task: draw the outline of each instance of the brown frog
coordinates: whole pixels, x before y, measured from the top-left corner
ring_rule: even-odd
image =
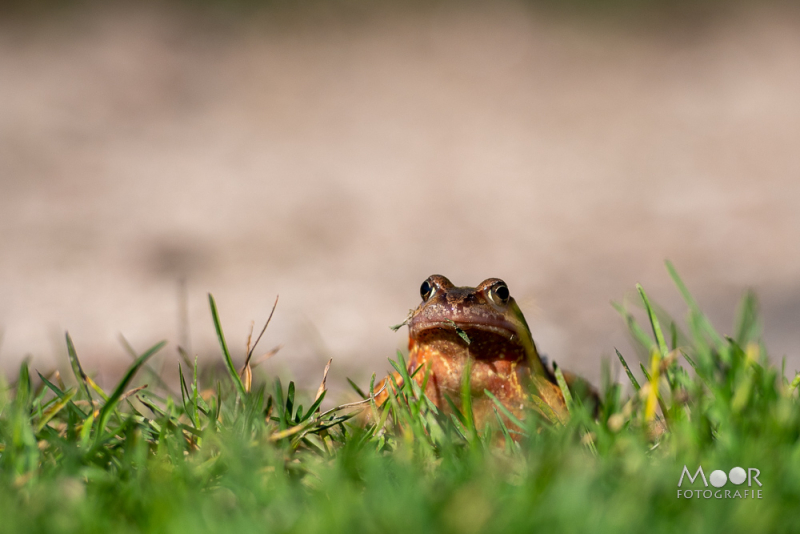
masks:
[[[487,279],[476,287],[457,287],[443,275],[432,275],[423,282],[420,289],[422,303],[410,313],[407,323],[409,330],[408,370],[411,374],[420,367],[412,379],[422,386],[425,375],[429,374],[425,392],[440,410],[449,411],[446,395],[460,408],[462,378],[468,359],[472,364],[470,378],[471,395],[476,425],[480,428],[488,421],[496,420],[493,401],[484,392],[489,391],[515,416],[522,418],[526,409],[533,405],[531,393],[535,394],[547,404],[559,419],[566,420],[567,410],[562,392],[540,358],[525,318],[503,281],[496,278]],[[375,390],[384,389],[375,397],[379,405],[388,399],[387,377]],[[400,386],[404,380],[397,372],[393,376]]]

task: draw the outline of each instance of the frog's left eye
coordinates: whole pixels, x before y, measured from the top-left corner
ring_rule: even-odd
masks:
[[[510,292],[505,284],[501,283],[491,288],[489,292],[489,296],[494,303],[504,305],[508,303],[510,296]]]
[[[420,293],[423,301],[427,301],[431,297],[435,291],[434,287],[429,280],[425,280],[422,284],[420,288]]]

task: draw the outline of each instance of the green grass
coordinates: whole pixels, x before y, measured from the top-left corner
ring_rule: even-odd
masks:
[[[176,396],[167,395],[155,380],[144,390],[133,386],[163,342],[142,353],[112,392],[106,393],[85,374],[69,335],[66,340],[75,377],[34,376],[23,362],[17,383],[0,387],[0,530],[10,532],[580,532],[794,532],[800,528],[800,416],[797,391],[800,376],[787,377],[770,363],[761,339],[756,299],[746,294],[731,335],[716,332],[670,264],[669,271],[688,306],[685,330],[663,314],[638,287],[648,322],[641,326],[624,307],[617,307],[649,360],[640,376],[618,352],[631,384],[614,384],[605,365],[600,412],[595,417],[576,394],[569,400],[570,421],[561,425],[535,413],[507,428],[502,422],[514,417],[498,404],[498,425],[476,429],[466,401],[464,413],[441,414],[411,380],[380,409],[370,401],[371,384],[361,404],[320,411],[325,392],[302,394],[292,385],[250,383],[251,373],[238,371],[227,349],[214,301],[209,299],[228,375],[211,378],[183,362]],[[759,468],[762,499],[677,499],[677,484],[685,464],[693,474],[701,464],[707,477],[714,469]],[[407,376],[401,354],[395,366]],[[688,487],[705,490],[699,479]],[[727,483],[730,491],[749,489]]]

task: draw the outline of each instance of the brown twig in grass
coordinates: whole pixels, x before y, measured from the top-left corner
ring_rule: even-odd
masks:
[[[144,384],[144,385],[134,388],[126,392],[120,396],[119,401],[120,402],[126,399],[144,389],[148,387],[148,384]]]
[[[254,324],[252,321],[247,339],[246,348],[247,353],[245,362],[239,374],[243,381],[245,391],[249,392],[251,388],[252,378],[252,367],[263,361],[276,353],[278,349],[273,349],[272,353],[268,353],[265,357],[260,358],[259,361],[251,366],[251,361],[254,350],[265,332],[271,320],[277,305],[279,294],[276,298],[267,320],[259,335],[251,347],[251,342]]]
[[[250,349],[248,353],[246,358],[245,365],[248,365],[252,357],[252,355],[256,347],[266,330],[271,320],[277,305],[279,297],[279,295],[277,295],[274,303],[268,318],[265,324],[252,347]],[[248,343],[249,346],[249,340]]]
[[[326,391],[326,382],[328,373],[332,362],[332,357],[327,363],[324,370],[322,380],[320,385],[317,391],[314,401],[318,400],[322,394]]]
[[[248,356],[251,354],[251,344],[252,336],[254,328],[254,321],[251,321],[249,330],[246,342],[246,346],[245,351]]]

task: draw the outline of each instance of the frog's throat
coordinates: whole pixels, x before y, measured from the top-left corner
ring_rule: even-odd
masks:
[[[535,374],[544,374],[544,368],[536,347],[529,330],[527,324],[519,325],[509,321],[497,320],[489,322],[485,320],[479,322],[443,320],[444,321],[424,320],[417,318],[409,324],[409,335],[412,342],[417,341],[422,333],[438,329],[453,331],[456,327],[465,332],[469,337],[469,332],[476,330],[497,334],[502,336],[509,341],[522,347],[531,368]]]

